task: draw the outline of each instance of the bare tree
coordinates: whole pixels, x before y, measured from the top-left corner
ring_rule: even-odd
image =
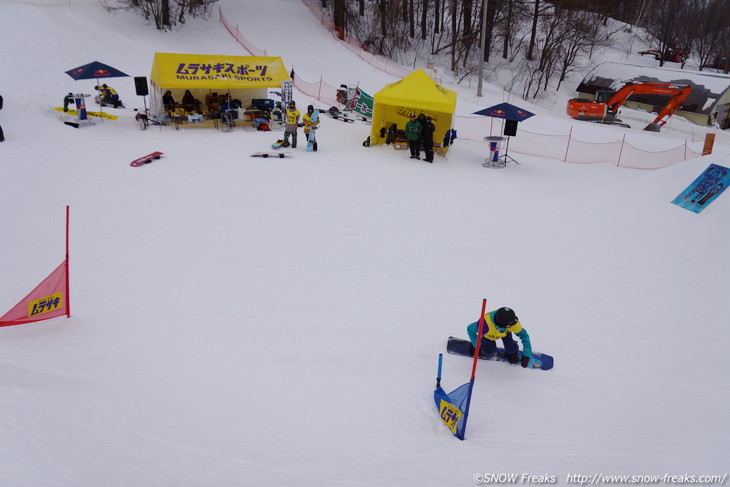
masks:
[[[685,0],[666,0],[652,4],[651,12],[647,20],[647,30],[656,40],[660,54],[659,58],[660,62],[660,67],[665,64],[668,51],[672,49],[677,49],[679,32],[683,21],[682,14],[684,10]]]
[[[181,24],[185,23],[186,16],[209,18],[213,4],[219,0],[123,0],[123,4],[134,9],[141,11],[146,20],[152,20],[158,30],[168,30],[179,23]]]

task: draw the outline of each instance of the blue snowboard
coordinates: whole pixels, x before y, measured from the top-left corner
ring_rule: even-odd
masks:
[[[307,152],[313,152],[316,142],[315,132],[318,127],[312,127],[309,132],[307,148]],[[317,122],[319,117],[319,111],[314,111],[311,116],[311,123],[313,124]]]
[[[473,353],[471,350],[471,341],[453,337],[449,337],[447,345],[447,352],[452,354],[473,357]],[[537,353],[533,352],[532,356],[536,361],[540,361],[540,366],[536,364],[534,368],[538,368],[542,370],[548,370],[553,368],[553,357],[543,353]],[[479,359],[495,361],[508,361],[506,354],[503,348],[498,347],[496,353],[488,353],[484,350],[480,348],[480,354]],[[519,352],[519,357],[521,360],[522,352]]]

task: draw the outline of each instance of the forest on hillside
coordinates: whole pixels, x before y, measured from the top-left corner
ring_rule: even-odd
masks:
[[[652,48],[644,52],[659,61],[660,66],[673,61],[683,68],[689,59],[700,69],[714,69],[727,73],[730,48],[730,3],[726,0],[374,0],[301,0],[326,12],[340,38],[354,39],[370,52],[390,58],[406,65],[414,65],[417,60],[446,66],[459,79],[477,76],[482,52],[486,63],[509,63],[514,76],[507,89],[518,91],[525,99],[536,97],[542,91],[559,89],[569,73],[591,62],[599,47],[614,46],[617,32],[627,31]],[[209,16],[217,0],[120,0],[126,7],[138,9],[160,29],[165,30],[185,21],[186,16]],[[631,52],[632,45],[615,46]]]

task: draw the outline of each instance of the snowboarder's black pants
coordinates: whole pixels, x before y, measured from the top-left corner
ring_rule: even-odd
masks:
[[[424,147],[425,157],[425,161],[430,162],[432,162],[434,157],[433,145],[431,144],[426,144]]]
[[[416,157],[420,157],[420,153],[419,149],[420,141],[418,140],[409,140],[408,143],[410,150],[410,155]]]

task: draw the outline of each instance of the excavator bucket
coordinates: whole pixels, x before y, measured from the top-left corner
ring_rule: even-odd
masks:
[[[650,123],[643,129],[646,131],[656,132],[660,132],[660,127],[658,124],[654,123]]]

